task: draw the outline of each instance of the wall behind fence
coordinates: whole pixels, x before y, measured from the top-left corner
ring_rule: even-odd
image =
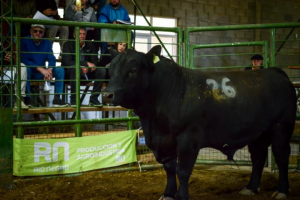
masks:
[[[242,1],[238,0],[230,0],[226,1],[222,0],[168,0],[164,1],[156,0],[136,0],[143,11],[145,15],[165,17],[174,17],[178,19],[178,26],[184,28],[190,26],[211,26],[230,25],[251,24],[274,23],[278,23],[297,22],[300,18],[299,10],[300,6],[300,1],[296,0],[246,0]],[[269,30],[242,30],[240,31],[235,31],[207,32],[191,35],[191,44],[197,44],[236,42],[240,42],[269,40],[270,36]],[[195,66],[202,66],[203,64],[213,66],[219,63],[225,63],[233,62],[226,58],[203,58],[195,61]],[[278,64],[288,63],[299,63],[300,58],[299,55],[278,55],[276,59]],[[285,52],[294,52],[299,51],[299,43],[286,42],[280,51]],[[130,13],[134,13],[134,6],[131,0],[121,0],[122,4]],[[284,39],[291,29],[278,29],[276,33],[276,39]],[[250,60],[251,56],[246,57],[235,60],[236,65],[244,64],[248,63],[251,64]],[[299,28],[296,28],[289,38],[294,38],[296,34],[300,34]],[[253,52],[263,51],[258,47],[251,47],[253,48],[246,51]],[[282,44],[279,41],[277,45]]]

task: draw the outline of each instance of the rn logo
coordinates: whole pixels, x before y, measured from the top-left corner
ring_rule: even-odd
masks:
[[[58,149],[59,147],[63,147],[64,149],[64,161],[70,160],[69,159],[69,144],[66,142],[57,142],[53,144],[53,152],[52,161],[51,158],[51,144],[46,142],[38,142],[34,143],[34,162],[40,162],[40,157],[44,157],[47,163],[48,162],[54,162],[58,161]]]

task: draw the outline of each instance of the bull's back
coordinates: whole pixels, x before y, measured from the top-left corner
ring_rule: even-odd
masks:
[[[187,80],[187,87],[186,92],[182,106],[182,116],[181,120],[192,119],[198,122],[193,125],[199,126],[199,130],[203,130],[203,127],[209,127],[205,134],[211,135],[214,141],[217,135],[221,132],[229,138],[234,140],[240,137],[241,133],[248,134],[252,134],[253,138],[257,137],[255,133],[259,134],[263,131],[268,129],[272,124],[282,120],[294,123],[295,119],[296,105],[296,97],[294,88],[287,76],[282,70],[276,68],[266,69],[224,73],[205,72],[189,73],[190,80]]]

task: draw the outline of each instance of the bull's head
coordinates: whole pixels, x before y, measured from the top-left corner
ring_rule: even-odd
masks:
[[[149,95],[149,90],[150,80],[155,70],[153,60],[153,55],[159,56],[161,52],[161,46],[158,45],[154,47],[146,54],[129,49],[119,54],[116,52],[112,52],[113,59],[110,65],[109,70],[110,80],[104,92],[104,95],[108,95],[108,97],[112,99],[113,104],[122,106],[131,109],[136,109],[140,107],[145,101],[149,101],[151,98]]]

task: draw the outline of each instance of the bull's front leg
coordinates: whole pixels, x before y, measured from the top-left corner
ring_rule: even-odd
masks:
[[[165,190],[164,193],[163,197],[160,198],[163,200],[168,200],[175,199],[175,196],[177,192],[176,174],[176,170],[177,160],[176,158],[164,164],[163,165],[167,175],[167,185]]]
[[[179,200],[189,200],[188,182],[194,166],[199,150],[198,146],[196,144],[192,146],[193,142],[191,140],[190,143],[184,143],[186,144],[190,144],[192,145],[181,146],[181,148],[179,144],[178,153],[177,176],[179,180],[179,187],[177,193],[176,199]]]

